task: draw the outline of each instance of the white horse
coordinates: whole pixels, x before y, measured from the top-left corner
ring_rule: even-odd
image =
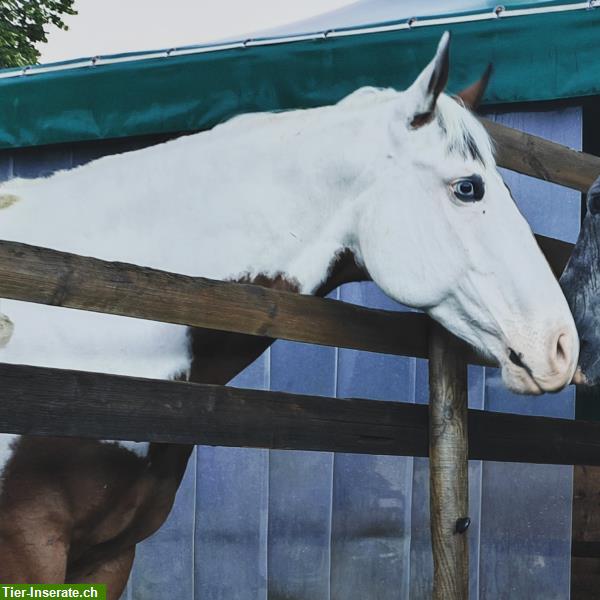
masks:
[[[208,131],[123,155],[106,157],[81,167],[36,180],[15,179],[0,186],[0,238],[111,260],[118,260],[196,276],[243,281],[278,280],[299,293],[313,294],[326,282],[338,257],[349,254],[392,299],[422,310],[501,365],[505,385],[518,392],[535,394],[559,390],[570,382],[577,364],[578,338],[567,303],[524,218],[520,214],[496,168],[491,143],[483,127],[461,102],[442,93],[447,80],[449,35],[443,35],[435,57],[406,92],[363,87],[334,106],[272,114],[244,115]],[[165,379],[186,376],[192,359],[186,327],[3,300],[0,361]],[[143,458],[147,444],[131,446]]]

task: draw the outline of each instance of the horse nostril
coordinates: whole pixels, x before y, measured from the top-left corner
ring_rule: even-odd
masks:
[[[514,371],[513,376],[522,378],[526,373],[537,388],[537,393],[554,392],[563,388],[572,379],[578,350],[578,340],[574,332],[566,327],[554,329],[544,335],[532,335],[532,340],[525,340],[525,354],[516,351],[510,347],[506,348],[510,362],[525,372],[519,375]]]
[[[517,354],[512,348],[509,348],[509,359],[512,363],[521,368],[525,368],[525,366],[522,360],[522,355],[521,354]]]
[[[511,348],[509,348],[509,360],[514,364],[525,371],[529,376],[533,378],[533,374],[529,366],[523,361],[523,357],[522,353],[517,353]]]

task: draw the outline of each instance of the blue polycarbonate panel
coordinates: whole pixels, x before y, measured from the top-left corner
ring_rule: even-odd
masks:
[[[196,459],[194,451],[179,489],[174,506],[167,520],[154,535],[138,546],[130,582],[132,598],[142,598],[146,600],[162,600],[166,598],[193,598],[193,581],[191,575],[193,571],[194,543],[194,534]],[[168,556],[168,568],[164,567]]]
[[[330,583],[331,497],[333,478],[333,454],[327,453],[274,450],[270,452],[269,493],[268,568],[269,598],[310,598],[314,600],[328,600]],[[278,340],[271,349],[270,390],[329,396],[335,396],[337,352],[336,348],[320,347]]]
[[[383,600],[407,597],[410,580],[411,495],[413,472],[413,458],[400,457],[336,454],[335,459],[332,506],[331,598],[353,600],[376,598]],[[337,397],[358,397],[389,401],[414,402],[415,359],[339,349]],[[341,287],[340,298],[345,301],[366,306],[396,310],[400,307],[388,299],[372,283],[357,283]]]
[[[267,600],[267,559],[269,450],[213,447],[200,446],[197,453],[194,571],[194,588],[196,598],[204,600]],[[268,389],[269,375],[269,349],[231,383],[239,388]]]

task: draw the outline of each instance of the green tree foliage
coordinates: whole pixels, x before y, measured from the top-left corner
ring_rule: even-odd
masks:
[[[8,67],[23,66],[37,63],[40,53],[36,48],[35,44],[47,41],[47,32],[45,28],[48,25],[53,25],[61,29],[68,29],[62,19],[63,15],[73,15],[77,12],[73,9],[74,0],[0,0],[0,67]]]

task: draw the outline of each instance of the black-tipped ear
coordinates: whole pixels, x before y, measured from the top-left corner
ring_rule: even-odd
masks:
[[[449,73],[450,32],[445,32],[440,41],[436,55],[433,62],[434,66],[428,86],[428,91],[432,97],[432,101],[434,105],[438,97],[444,90],[447,84]]]
[[[410,123],[411,127],[417,128],[427,123],[432,119],[435,109],[436,102],[439,96],[444,90],[448,81],[449,67],[450,32],[446,31],[439,42],[436,54],[433,59],[414,82],[410,89],[411,92],[415,93],[417,98],[415,114]]]
[[[493,72],[493,66],[490,62],[480,79],[462,91],[457,94],[457,97],[461,99],[464,105],[471,110],[476,110],[480,103],[483,97],[489,82],[491,76]]]

